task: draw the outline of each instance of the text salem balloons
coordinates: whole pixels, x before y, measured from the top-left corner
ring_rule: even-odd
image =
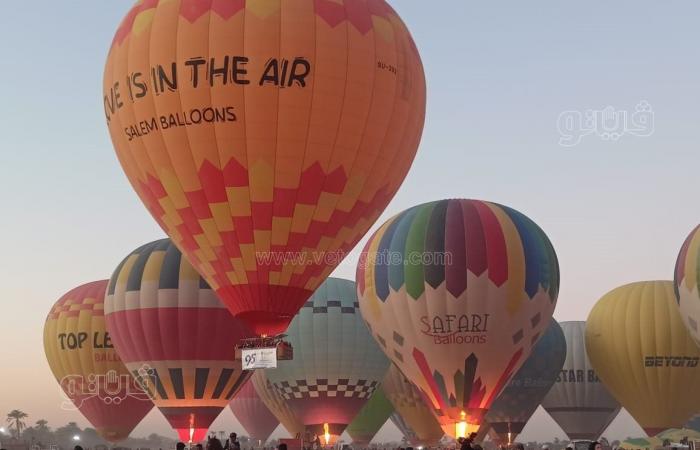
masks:
[[[362,314],[382,349],[407,377],[419,387],[430,400],[443,426],[458,436],[478,427],[492,402],[527,358],[536,342],[549,325],[555,307],[559,285],[559,271],[555,252],[546,235],[533,221],[513,209],[489,202],[457,199],[432,202],[411,208],[389,220],[368,240],[357,271],[358,289]]]
[[[44,348],[49,365],[66,396],[74,404],[63,407],[76,407],[94,427],[99,435],[109,442],[115,443],[124,440],[154,406],[148,396],[135,382],[115,351],[105,327],[104,310],[104,298],[108,280],[102,280],[82,285],[70,291],[60,298],[49,313],[44,326]]]
[[[326,438],[325,444],[332,443],[344,431],[378,387],[389,366],[389,362],[370,334],[358,310],[355,282],[329,277],[317,290],[294,318],[287,332],[289,341],[294,347],[294,359],[290,361],[279,361],[277,369],[266,371],[266,375],[277,391],[281,393],[293,412],[305,426],[307,432]]]
[[[675,283],[677,299],[683,321],[694,340],[700,346],[700,225],[693,230],[684,243],[678,256],[675,273]]]
[[[243,324],[233,319],[213,291],[167,238],[144,245],[132,252],[119,264],[110,280],[105,301],[107,326],[115,346],[129,370],[150,393],[155,404],[184,442],[197,442],[203,440],[210,425],[248,379],[251,373],[242,371],[240,361],[234,362],[235,345],[248,334]]]
[[[534,347],[529,357],[492,404],[485,418],[500,442],[510,444],[522,431],[528,421],[552,386],[559,375],[566,356],[567,347],[562,329],[553,318],[550,325]]]
[[[279,424],[279,422],[265,404],[256,391],[251,378],[243,386],[230,403],[230,407],[234,415],[243,427],[250,438],[254,441],[254,445],[260,445],[266,442],[269,437]]]
[[[617,415],[620,409],[620,403],[613,398],[594,370],[587,355],[585,340],[585,322],[581,321],[573,322],[560,322],[565,337],[567,349],[565,362],[553,386],[542,402],[542,406],[562,429],[569,439],[595,441],[599,438]]]
[[[398,189],[414,159],[423,129],[426,97],[425,79],[419,53],[403,21],[384,0],[271,0],[261,1],[141,0],[127,14],[114,36],[104,72],[104,108],[111,137],[121,164],[136,192],[157,221],[218,294],[224,304],[256,333],[270,335],[284,331],[298,309],[373,224]]]
[[[629,284],[615,289],[603,296],[592,309],[586,324],[586,348],[593,367],[612,394],[651,437],[668,428],[680,428],[697,412],[700,401],[700,351],[684,326],[677,308],[672,281],[647,281]]]

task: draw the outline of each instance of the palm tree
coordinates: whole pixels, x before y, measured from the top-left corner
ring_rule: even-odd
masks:
[[[35,422],[35,427],[38,431],[42,432],[47,431],[49,430],[48,425],[48,421],[44,419],[40,419]]]
[[[12,410],[7,416],[7,421],[11,426],[14,425],[15,429],[16,437],[18,440],[20,439],[22,430],[24,429],[26,425],[22,420],[28,417],[29,415],[20,410]]]

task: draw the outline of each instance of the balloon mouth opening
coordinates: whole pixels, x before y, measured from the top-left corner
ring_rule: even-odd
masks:
[[[244,322],[255,336],[262,337],[275,336],[284,333],[287,329],[294,315],[276,313],[267,311],[247,311],[236,314],[236,318]]]

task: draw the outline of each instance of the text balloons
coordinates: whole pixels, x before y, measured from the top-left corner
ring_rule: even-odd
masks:
[[[594,370],[590,362],[586,351],[585,336],[585,329],[586,323],[582,321],[560,322],[566,341],[566,359],[554,385],[542,401],[542,406],[567,435],[569,439],[595,441],[599,439],[602,434],[617,415],[620,409],[620,404],[609,392]]]
[[[553,318],[550,325],[534,347],[529,357],[492,404],[485,418],[493,431],[498,437],[499,442],[510,444],[520,434],[530,418],[553,385],[562,368],[566,357],[566,342],[561,327]]]
[[[593,308],[586,323],[586,348],[593,367],[612,394],[640,425],[650,437],[668,428],[680,428],[697,412],[700,401],[700,351],[684,326],[677,309],[672,281],[644,281],[630,284],[614,289],[602,297]]]
[[[694,340],[700,346],[700,229],[700,225],[693,230],[684,243],[678,256],[675,271],[675,284],[677,299],[683,321]]]
[[[559,284],[559,269],[554,249],[543,231],[524,215],[508,207],[483,201],[454,199],[423,204],[409,209],[387,221],[368,241],[357,271],[358,289],[362,314],[385,353],[429,398],[443,426],[451,427],[460,422],[454,434],[461,435],[480,425],[483,417],[493,401],[528,356],[532,348],[548,326],[556,303]]]
[[[260,441],[257,445],[266,442],[271,434],[278,426],[279,422],[265,404],[256,391],[251,379],[249,379],[231,401],[229,405],[234,415],[241,424],[247,433],[249,437],[255,441]]]
[[[324,444],[332,443],[344,431],[378,387],[389,366],[389,362],[372,338],[359,312],[355,284],[351,281],[333,278],[328,278],[300,310],[287,331],[289,341],[294,347],[294,359],[290,361],[279,361],[277,369],[266,371],[266,376],[285,399],[294,413],[304,425],[308,433],[328,438]]]
[[[272,0],[260,1],[142,0],[125,16],[114,37],[106,64],[103,83],[104,111],[117,156],[134,189],[156,220],[219,295],[224,304],[257,334],[282,333],[296,312],[377,219],[400,186],[413,161],[423,129],[426,98],[425,79],[418,50],[398,14],[383,0]]]
[[[232,318],[214,292],[168,239],[163,239],[145,245],[135,250],[121,262],[110,279],[105,304],[107,326],[116,348],[130,371],[152,396],[154,403],[175,430],[182,442],[198,442],[205,438],[207,429],[250,376],[250,372],[242,371],[240,361],[234,362],[235,346],[249,333],[242,323]]]
[[[60,298],[48,314],[44,328],[44,348],[49,365],[66,396],[94,427],[99,435],[109,442],[115,443],[124,440],[154,406],[148,395],[136,384],[114,349],[110,336],[105,327],[104,308],[104,298],[108,280],[103,280],[85,284],[70,291]]]

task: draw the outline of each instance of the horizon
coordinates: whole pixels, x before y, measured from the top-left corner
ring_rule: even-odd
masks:
[[[353,280],[360,251],[367,239],[385,220],[413,205],[445,198],[480,198],[510,206],[526,214],[546,232],[556,249],[561,269],[561,288],[554,316],[558,321],[585,320],[595,302],[613,288],[637,280],[672,279],[676,256],[687,235],[700,221],[693,186],[698,166],[697,131],[700,115],[696,100],[700,93],[697,15],[700,5],[687,0],[670,5],[650,1],[590,2],[578,5],[546,0],[535,5],[494,3],[482,4],[445,0],[433,9],[420,0],[388,0],[410,28],[426,69],[428,108],[422,142],[407,178],[381,217],[332,275]],[[114,31],[133,1],[81,2],[12,3],[0,17],[0,36],[10,68],[0,73],[0,149],[0,181],[4,195],[3,231],[0,243],[5,252],[0,291],[4,309],[0,317],[0,414],[19,409],[53,423],[74,421],[84,428],[89,423],[77,412],[60,409],[63,397],[44,357],[42,334],[44,319],[54,302],[73,286],[110,277],[121,258],[142,244],[165,236],[132,190],[118,162],[105,123],[102,101],[102,71]],[[589,110],[596,114],[652,112],[652,132],[630,128],[615,139],[571,127]],[[540,406],[521,436],[524,442],[563,439],[564,433]],[[605,433],[610,441],[646,435],[624,409]],[[155,408],[134,431],[134,435],[176,435]],[[211,428],[243,431],[227,407]],[[397,427],[385,423],[380,436],[399,436]]]

